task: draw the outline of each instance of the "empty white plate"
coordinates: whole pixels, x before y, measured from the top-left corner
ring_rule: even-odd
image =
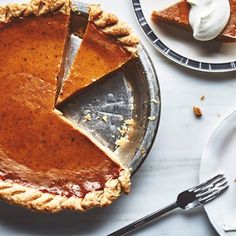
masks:
[[[212,224],[220,235],[236,235],[236,184],[234,181],[236,178],[236,111],[235,111],[225,119],[222,122],[212,135],[209,142],[203,152],[202,156],[200,172],[200,182],[206,180],[216,174],[220,173],[224,173],[229,181],[229,189],[224,193],[217,199],[205,205],[205,209]],[[226,232],[226,229],[231,231]]]

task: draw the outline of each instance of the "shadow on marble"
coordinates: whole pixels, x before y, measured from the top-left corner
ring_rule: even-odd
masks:
[[[143,235],[148,234],[149,230],[152,228],[158,227],[158,224],[162,225],[166,223],[171,220],[176,220],[175,217],[180,216],[184,218],[188,218],[190,221],[200,217],[207,221],[208,221],[208,219],[202,207],[199,207],[199,208],[188,211],[186,211],[186,212],[180,209],[177,209],[151,222],[147,225],[137,230],[127,234],[127,236],[130,235],[130,236],[135,234],[136,233],[140,233],[138,234]],[[217,235],[217,234],[214,228],[213,229],[212,225],[209,231],[210,235]],[[170,235],[174,235],[172,234],[170,233]],[[179,234],[174,234],[177,235]]]
[[[66,211],[55,214],[44,214],[32,211],[18,207],[9,205],[3,202],[0,202],[0,226],[7,229],[9,231],[10,229],[10,234],[23,235],[30,234],[28,235],[33,235],[37,234],[42,235],[65,235],[92,234],[96,232],[107,224],[116,214],[120,214],[116,210],[122,211],[122,208],[125,208],[125,204],[120,203],[123,197],[120,198],[110,206],[106,208],[98,209],[94,209],[84,213],[74,212],[70,211]]]

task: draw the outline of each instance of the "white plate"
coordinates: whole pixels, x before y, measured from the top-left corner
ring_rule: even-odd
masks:
[[[220,235],[236,235],[236,184],[233,179],[236,179],[236,111],[235,111],[225,119],[214,132],[202,155],[201,165],[200,172],[200,182],[204,181],[216,174],[220,172],[226,174],[227,178],[229,182],[229,189],[217,199],[205,205],[205,209],[212,224]],[[224,228],[228,227],[235,228],[235,232],[225,232]]]
[[[151,15],[153,10],[159,10],[171,5],[172,4],[177,2],[177,0],[132,0],[135,12],[138,20],[144,32],[155,47],[168,58],[186,67],[197,70],[212,72],[221,72],[236,70],[236,43],[223,43],[212,40],[208,42],[200,42],[194,39],[191,33],[184,30],[183,29],[165,24],[158,26],[151,20]]]

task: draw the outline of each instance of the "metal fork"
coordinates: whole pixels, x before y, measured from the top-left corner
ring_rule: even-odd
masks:
[[[198,206],[206,203],[216,198],[228,188],[228,183],[224,174],[219,174],[205,182],[195,187],[182,192],[179,194],[175,202],[162,209],[148,215],[122,228],[108,235],[109,236],[121,236],[126,234],[142,226],[146,225],[155,219],[177,208],[181,208],[187,210],[194,208]]]

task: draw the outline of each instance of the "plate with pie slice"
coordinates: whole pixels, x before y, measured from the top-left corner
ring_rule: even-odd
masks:
[[[2,80],[0,100],[0,199],[19,206],[39,211],[56,212],[66,209],[82,211],[95,207],[107,206],[123,192],[128,193],[130,189],[130,177],[144,161],[154,141],[160,119],[160,94],[156,73],[148,55],[136,36],[129,27],[114,15],[103,11],[98,5],[88,5],[67,0],[33,0],[22,4],[11,4],[0,7],[0,61],[1,65],[0,76]]]
[[[229,15],[226,21],[226,26],[216,38],[209,40],[210,36],[205,33],[210,31],[209,28],[215,33],[214,31],[217,26],[222,27],[220,24],[222,20],[210,15],[215,6],[207,6],[208,11],[205,11],[204,7],[197,9],[198,11],[193,12],[195,25],[193,26],[195,31],[193,37],[193,30],[189,20],[190,11],[193,9],[186,0],[158,0],[154,1],[150,0],[132,0],[135,13],[138,21],[142,29],[154,47],[165,56],[175,62],[185,67],[200,71],[213,72],[223,72],[236,70],[236,47],[235,10],[236,4],[235,0],[230,0],[228,6]],[[202,33],[201,40],[208,40],[206,41],[199,41],[194,38],[199,32]],[[217,12],[217,16],[224,18],[226,14],[220,14]],[[202,18],[197,17],[202,10]],[[196,3],[191,3],[202,5],[197,0]],[[209,2],[214,4],[214,0]],[[221,12],[225,12],[224,7]],[[199,21],[204,23],[200,25]],[[205,18],[206,20],[204,25]]]
[[[236,185],[235,178],[236,180],[235,165],[236,141],[236,110],[225,119],[224,119],[218,127],[214,132],[209,141],[203,152],[201,161],[200,174],[200,182],[207,180],[207,178],[216,174],[223,173],[226,175],[229,185],[229,189],[217,199],[205,205],[205,210],[212,224],[215,228],[219,235],[235,235],[236,229],[235,219],[236,217],[236,206],[235,202],[236,194]]]

